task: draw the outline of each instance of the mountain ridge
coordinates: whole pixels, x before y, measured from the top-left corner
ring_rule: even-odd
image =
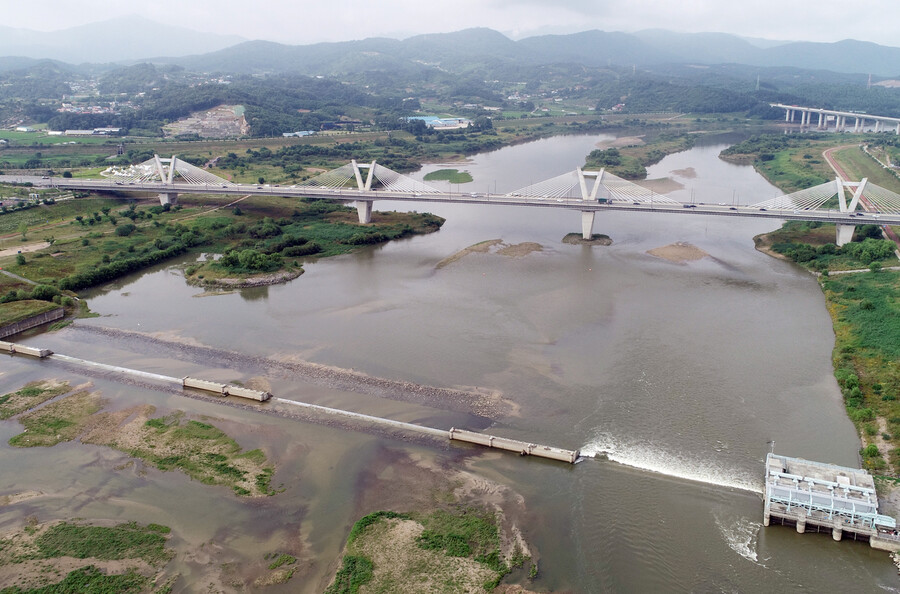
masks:
[[[338,76],[393,69],[432,68],[463,74],[498,65],[539,66],[561,63],[574,63],[590,67],[625,66],[643,67],[677,63],[718,64],[734,63],[760,67],[790,67],[891,77],[900,76],[900,48],[853,40],[828,43],[803,41],[761,42],[722,32],[683,33],[653,28],[632,33],[591,30],[568,34],[541,35],[514,40],[493,29],[482,27],[450,32],[417,35],[401,40],[376,36],[360,40],[297,45],[198,32],[131,16],[45,33],[0,26],[0,56],[5,63],[50,59],[67,63],[124,64],[143,62],[179,65],[193,70],[242,74],[273,73]]]

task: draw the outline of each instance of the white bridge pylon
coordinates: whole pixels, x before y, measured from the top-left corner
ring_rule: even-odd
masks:
[[[142,163],[125,167],[110,167],[99,174],[104,177],[119,182],[128,183],[159,182],[171,184],[180,181],[199,186],[212,185],[220,186],[223,184],[229,187],[232,183],[201,168],[179,159],[174,155],[170,158],[164,158],[154,155],[154,157]]]
[[[777,210],[817,210],[835,202],[841,213],[854,213],[862,207],[867,212],[894,214],[900,214],[900,195],[870,182],[865,178],[858,182],[844,181],[839,177],[835,180],[789,194],[780,196],[751,205],[755,208]],[[855,225],[836,224],[836,245],[841,246],[852,241]],[[850,189],[853,193],[848,204],[845,189]]]
[[[538,199],[577,200],[594,203],[601,201],[607,203],[652,204],[679,204],[678,202],[666,196],[607,172],[603,169],[595,172],[578,169],[528,186],[506,194],[511,197],[521,197]],[[582,211],[582,237],[587,240],[592,238],[595,210]],[[588,180],[592,178],[593,182],[589,187]]]
[[[226,187],[233,186],[232,182],[215,175],[178,158],[174,155],[170,158],[162,158],[155,154],[153,158],[139,164],[126,167],[110,167],[99,174],[106,178],[114,180],[116,184],[127,185],[149,182],[159,182],[170,185],[178,181],[194,186],[205,186]],[[158,193],[161,205],[177,203],[178,192],[173,190]]]
[[[374,161],[368,164],[360,164],[353,159],[350,163],[300,183],[298,187],[308,186],[329,188],[337,192],[342,188],[355,189],[363,192],[372,191],[373,182],[377,181],[380,187],[387,191],[408,193],[416,195],[433,194],[441,194],[440,190],[378,164]],[[360,224],[367,224],[371,222],[372,200],[356,200],[355,203],[358,211]],[[366,174],[364,179],[362,170],[366,170]]]

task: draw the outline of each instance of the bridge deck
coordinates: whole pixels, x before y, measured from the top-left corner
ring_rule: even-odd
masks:
[[[253,195],[327,199],[342,202],[404,201],[418,203],[459,203],[504,206],[522,206],[598,212],[607,211],[748,217],[787,220],[819,221],[852,225],[865,224],[900,225],[900,213],[843,213],[837,210],[804,210],[777,208],[760,208],[744,205],[688,203],[678,203],[667,199],[658,203],[650,201],[632,203],[621,201],[606,202],[586,201],[575,198],[546,198],[542,196],[513,196],[506,194],[474,193],[426,193],[374,190],[364,191],[347,188],[336,189],[302,186],[290,186],[223,184],[218,186],[177,183],[146,182],[142,183],[120,184],[107,180],[82,180],[62,178],[46,179],[34,176],[9,176],[9,181],[28,181],[39,187],[106,192],[200,194],[235,196]]]

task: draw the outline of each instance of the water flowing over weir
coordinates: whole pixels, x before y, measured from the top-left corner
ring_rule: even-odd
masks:
[[[641,470],[680,479],[759,494],[763,492],[762,481],[752,476],[740,476],[740,472],[733,468],[728,468],[710,459],[697,459],[663,451],[650,444],[625,444],[610,437],[592,441],[584,445],[580,451],[585,458],[600,457],[619,464]]]

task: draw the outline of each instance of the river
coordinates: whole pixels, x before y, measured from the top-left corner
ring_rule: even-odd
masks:
[[[438,203],[428,210],[448,219],[441,231],[306,265],[306,274],[289,284],[207,297],[185,284],[177,266],[163,266],[87,293],[91,309],[101,314],[60,332],[26,337],[23,341],[80,357],[169,375],[245,381],[252,371],[163,349],[104,329],[143,332],[256,356],[290,356],[391,378],[440,386],[474,386],[498,390],[520,406],[519,414],[498,420],[491,433],[609,456],[570,466],[487,452],[468,462],[469,471],[507,485],[523,496],[531,521],[522,529],[541,554],[536,590],[589,592],[897,590],[897,571],[887,554],[862,545],[776,527],[762,529],[762,463],[773,439],[779,453],[856,467],[859,441],[845,413],[831,367],[833,330],[816,280],[798,268],[755,251],[752,236],[773,229],[773,222],[739,218],[608,212],[598,215],[594,230],[612,237],[611,247],[562,245],[564,234],[580,231],[580,217],[571,211]],[[0,422],[0,494],[31,488],[54,495],[0,510],[0,528],[12,527],[24,514],[132,519],[168,524],[189,544],[226,543],[237,560],[254,560],[252,551],[300,537],[318,562],[302,591],[316,591],[357,515],[362,474],[393,451],[407,450],[427,459],[446,459],[441,449],[230,409],[95,377],[90,379],[115,408],[142,402],[214,416],[248,448],[263,446],[281,463],[276,478],[288,492],[252,506],[220,495],[208,506],[208,489],[174,473],[113,471],[128,457],[102,448],[73,444],[25,452],[4,445],[19,424]],[[475,177],[460,191],[507,192],[576,168],[605,135],[555,137],[476,156],[457,166]],[[685,186],[673,197],[700,201],[748,203],[774,196],[778,191],[748,167],[725,163],[716,157],[731,139],[715,136],[650,168],[650,178],[671,177]],[[444,428],[482,422],[473,416],[270,377],[274,394]],[[522,257],[473,252],[439,269],[437,263],[472,244],[491,239],[540,243],[544,248]],[[4,387],[63,373],[59,365],[12,359],[0,376]],[[648,255],[649,249],[685,241],[709,253],[709,258],[680,264]],[[199,560],[176,559],[186,590]],[[429,165],[418,176],[449,165]]]

